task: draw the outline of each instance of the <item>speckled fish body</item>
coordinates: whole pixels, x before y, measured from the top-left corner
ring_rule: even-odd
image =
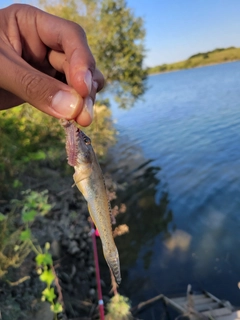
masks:
[[[68,157],[68,161],[70,165],[74,166],[75,172],[73,176],[76,185],[87,201],[90,215],[99,232],[102,243],[104,256],[118,284],[120,284],[121,280],[119,257],[112,233],[111,216],[111,208],[108,199],[104,180],[101,169],[91,144],[91,141],[80,129],[76,128],[73,122],[66,121],[61,123],[65,128],[67,137],[66,146]]]

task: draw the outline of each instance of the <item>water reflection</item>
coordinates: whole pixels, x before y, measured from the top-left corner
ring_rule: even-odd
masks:
[[[151,259],[153,254],[153,245],[156,236],[160,234],[165,240],[169,234],[169,225],[173,218],[169,205],[168,194],[165,187],[160,198],[156,203],[156,193],[161,183],[159,176],[160,167],[154,165],[154,160],[145,160],[141,153],[141,150],[136,147],[129,141],[128,145],[119,143],[111,150],[114,157],[110,159],[108,169],[113,173],[114,178],[117,182],[119,187],[117,191],[117,198],[113,204],[119,206],[123,203],[126,204],[127,209],[126,213],[118,216],[117,221],[118,224],[127,224],[130,232],[116,239],[116,242],[120,253],[122,269],[126,269],[135,264],[140,256],[145,269],[148,269],[151,263]],[[114,159],[118,159],[116,164]]]
[[[113,117],[119,120],[116,126],[120,133],[120,139],[123,143],[121,150],[116,152],[115,168],[121,167],[122,171],[115,170],[122,182],[126,179],[128,183],[122,191],[131,193],[135,198],[131,201],[130,194],[121,196],[129,201],[127,213],[117,219],[128,220],[130,225],[130,234],[117,238],[121,250],[120,255],[124,255],[124,268],[133,263],[131,256],[137,257],[135,263],[128,269],[127,278],[123,273],[123,282],[128,281],[124,289],[133,302],[139,302],[160,293],[184,293],[188,283],[206,289],[222,299],[230,300],[234,304],[239,305],[240,293],[237,284],[240,278],[239,239],[240,221],[239,215],[240,207],[239,195],[240,187],[239,171],[240,167],[240,119],[239,115],[240,105],[240,62],[159,75],[149,78],[150,90],[144,95],[144,102],[138,102],[133,110],[125,111],[113,107]],[[146,161],[145,159],[156,159],[146,165],[139,178],[131,181],[127,175]],[[184,245],[179,247],[179,234],[174,232],[179,229],[191,235],[190,243],[183,241],[187,249],[183,251]],[[160,166],[162,170],[153,169],[144,175],[144,169]],[[156,206],[159,191],[161,201]],[[133,148],[134,145],[139,147],[143,152]],[[174,241],[170,239],[170,233],[172,233]],[[174,217],[169,209],[173,209]],[[137,243],[131,243],[135,238]]]
[[[178,249],[181,251],[187,251],[189,248],[191,241],[191,235],[186,232],[182,230],[175,230],[171,237],[167,239],[164,243],[167,248],[170,252],[172,252],[177,249]]]

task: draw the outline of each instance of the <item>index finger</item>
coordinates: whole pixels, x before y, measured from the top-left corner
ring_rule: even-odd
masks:
[[[85,97],[91,92],[92,82],[92,77],[95,71],[95,61],[87,42],[87,39],[84,30],[79,25],[75,23],[49,14],[38,9],[36,17],[36,25],[39,36],[42,42],[47,46],[52,49],[60,52],[64,52],[69,66],[69,73],[70,81],[75,90],[83,97]]]

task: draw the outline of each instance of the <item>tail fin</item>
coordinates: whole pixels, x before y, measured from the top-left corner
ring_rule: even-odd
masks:
[[[112,272],[118,285],[121,283],[121,276],[120,265],[118,252],[116,246],[114,252],[108,253],[104,252],[104,255],[108,265]]]

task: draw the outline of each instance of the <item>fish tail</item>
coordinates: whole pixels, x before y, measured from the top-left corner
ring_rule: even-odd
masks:
[[[105,251],[104,254],[105,258],[109,267],[113,274],[118,285],[121,283],[121,276],[120,265],[118,252],[116,246],[114,252],[106,253]]]

